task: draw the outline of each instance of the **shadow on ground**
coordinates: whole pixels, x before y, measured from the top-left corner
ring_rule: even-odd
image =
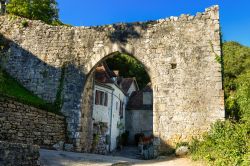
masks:
[[[82,153],[67,152],[63,151],[57,151],[41,149],[40,152],[40,160],[42,165],[45,166],[111,166],[109,165],[116,166],[131,166],[129,165],[141,166],[145,165],[146,166],[201,166],[205,164],[203,164],[194,162],[187,158],[176,158],[176,157],[172,155],[172,156],[161,157],[157,159],[153,160],[145,160],[133,159],[124,157],[116,156],[107,156],[94,154]]]

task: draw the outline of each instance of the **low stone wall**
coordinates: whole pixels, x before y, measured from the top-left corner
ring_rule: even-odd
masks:
[[[19,103],[9,99],[5,99],[0,96],[0,140],[4,141],[21,143],[25,143],[34,144],[46,147],[52,147],[52,145],[60,141],[65,141],[65,133],[66,129],[64,117],[26,105]]]
[[[17,143],[12,143],[0,141],[0,165],[3,166],[35,166],[39,165],[39,146],[34,145],[30,145]]]
[[[107,154],[109,150],[109,147],[110,141],[108,145],[106,138],[107,140],[106,136],[108,132],[108,128],[107,123],[94,123],[93,126],[93,134],[92,149],[92,153],[105,155]]]

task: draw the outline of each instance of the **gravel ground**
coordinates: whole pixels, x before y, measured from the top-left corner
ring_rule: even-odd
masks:
[[[202,166],[203,164],[198,163],[194,163],[194,162],[187,158],[177,158],[173,156],[165,157],[161,157],[161,159],[155,160],[147,160],[149,161],[144,160],[132,159],[123,157],[113,156],[107,156],[94,154],[80,153],[79,153],[60,151],[49,150],[41,149],[40,152],[40,161],[42,166],[112,166],[129,166],[133,165],[138,166]]]

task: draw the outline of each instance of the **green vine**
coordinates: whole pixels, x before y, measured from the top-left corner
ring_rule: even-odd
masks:
[[[98,144],[100,137],[100,135],[98,134],[93,134],[92,148],[94,150]]]
[[[57,89],[56,99],[54,103],[54,105],[57,111],[59,112],[63,104],[62,95],[63,88],[65,76],[65,65],[63,65],[61,71],[61,76],[59,82],[58,91]]]
[[[222,60],[221,56],[220,56],[217,54],[216,53],[213,46],[211,39],[209,42],[213,53],[215,54],[215,58],[216,62],[220,63],[221,64],[222,64]]]

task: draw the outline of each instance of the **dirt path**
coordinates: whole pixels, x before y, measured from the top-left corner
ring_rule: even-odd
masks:
[[[202,164],[194,162],[187,158],[180,158],[172,157],[168,157],[168,158],[161,160],[157,160],[145,162],[141,162],[140,164],[140,162],[135,164],[135,166],[203,166]]]
[[[118,166],[131,166],[129,165],[138,166],[202,166],[201,164],[195,163],[190,160],[191,159],[184,158],[168,157],[161,159],[157,160],[153,160],[147,161],[143,160],[131,159],[123,157],[106,156],[93,154],[81,153],[77,153],[61,151],[56,151],[40,149],[40,155],[41,155],[40,159],[42,166],[111,166],[109,165]]]

